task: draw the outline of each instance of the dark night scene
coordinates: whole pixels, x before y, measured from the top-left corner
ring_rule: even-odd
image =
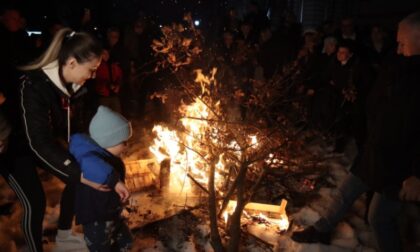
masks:
[[[420,252],[420,0],[129,0],[1,0],[0,6],[0,252],[359,252]]]

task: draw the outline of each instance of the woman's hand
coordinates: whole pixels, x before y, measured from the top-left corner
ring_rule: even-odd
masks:
[[[106,185],[101,184],[88,180],[83,177],[83,174],[81,174],[81,183],[82,183],[91,187],[99,191],[106,192],[108,192],[112,190]]]
[[[119,181],[115,186],[115,188],[114,188],[118,195],[120,196],[121,202],[125,203],[129,198],[130,197],[130,193],[127,188],[123,182]]]

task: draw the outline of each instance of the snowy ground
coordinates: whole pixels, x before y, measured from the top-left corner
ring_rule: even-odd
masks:
[[[209,231],[207,218],[201,218],[207,214],[199,209],[191,210],[203,201],[203,198],[181,195],[163,195],[154,190],[134,194],[130,202],[131,210],[124,213],[129,219],[129,223],[136,238],[133,251],[157,252],[162,251],[207,251],[213,251],[209,242]],[[303,251],[307,252],[330,251],[361,251],[366,252],[375,251],[371,233],[364,220],[365,206],[364,197],[360,198],[346,217],[336,228],[331,245],[315,244],[301,244],[293,242],[290,238],[291,232],[314,223],[325,210],[331,200],[331,196],[337,193],[335,187],[331,188],[323,188],[319,191],[320,197],[316,200],[308,203],[305,207],[298,209],[293,209],[289,217],[293,224],[287,232],[281,234],[278,229],[256,222],[251,222],[246,225],[247,231],[253,235],[248,237],[243,245],[243,251],[277,251],[296,252]],[[11,214],[0,216],[0,251],[24,251],[24,242],[19,224],[22,212],[14,194],[0,177],[0,205],[10,202],[12,203]],[[43,174],[41,175],[48,200],[48,205],[44,221],[46,251],[50,251],[54,246],[54,231],[57,222],[59,210],[59,196],[64,184],[51,176]],[[329,169],[331,177],[331,183],[337,185],[345,175],[355,155],[355,146],[350,144],[343,155],[331,153],[331,148],[320,143],[313,143],[311,150],[327,157],[326,165]],[[127,159],[144,158],[147,151],[132,151],[128,154]],[[143,136],[141,141],[132,143],[131,150],[144,149],[143,143],[151,141]],[[410,219],[419,224],[418,209],[411,209]],[[420,234],[420,228],[418,224],[414,224],[415,236]],[[148,136],[145,131],[139,131],[138,135]],[[81,232],[80,227],[75,227],[75,230]],[[186,209],[190,211],[182,211]]]

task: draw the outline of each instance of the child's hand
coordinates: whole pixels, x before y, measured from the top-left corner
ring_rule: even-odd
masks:
[[[83,174],[81,174],[81,180],[80,182],[93,188],[100,191],[107,192],[112,190],[106,185],[100,184],[99,184],[95,182],[88,180],[83,177]]]
[[[130,193],[127,188],[123,182],[119,181],[115,186],[115,190],[120,197],[121,201],[124,203],[129,199],[130,195]]]

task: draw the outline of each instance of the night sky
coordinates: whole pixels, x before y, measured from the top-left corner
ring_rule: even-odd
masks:
[[[346,15],[357,17],[358,23],[394,23],[402,17],[416,10],[420,10],[420,0],[312,0],[195,0],[35,0],[3,0],[0,4],[0,8],[9,5],[15,6],[22,10],[27,19],[28,29],[40,29],[47,21],[58,19],[67,25],[74,26],[82,16],[84,8],[92,9],[93,21],[100,27],[107,27],[113,25],[121,26],[139,17],[148,17],[163,25],[175,21],[179,21],[182,17],[184,12],[191,11],[194,19],[199,19],[204,27],[211,28],[213,24],[219,21],[228,8],[232,7],[242,14],[246,9],[247,2],[257,2],[265,12],[270,8],[283,8],[287,6],[292,9],[303,24],[320,23],[327,18],[337,20]],[[334,13],[321,13],[315,14],[311,9],[314,5],[319,10],[333,9]],[[306,20],[316,16],[317,20]],[[304,17],[298,17],[303,13]]]
[[[40,27],[45,23],[46,19],[58,19],[69,25],[73,25],[82,15],[84,8],[88,8],[92,10],[93,18],[96,23],[101,26],[119,25],[133,20],[139,16],[153,17],[158,22],[165,24],[182,19],[183,13],[189,11],[193,13],[193,17],[197,19],[206,20],[213,16],[217,16],[217,12],[220,11],[222,6],[228,4],[227,1],[211,0],[159,0],[155,1],[135,0],[90,0],[86,1],[80,0],[43,0],[31,1],[8,1],[12,4],[1,4],[6,6],[11,5],[17,7],[22,10],[28,21],[29,28],[36,29]]]

